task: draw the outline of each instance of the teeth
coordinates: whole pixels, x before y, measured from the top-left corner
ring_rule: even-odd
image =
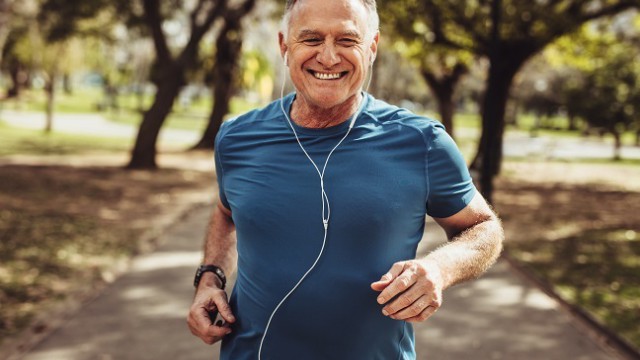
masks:
[[[341,74],[339,73],[322,73],[314,72],[314,76],[319,79],[324,80],[331,80],[340,78]]]

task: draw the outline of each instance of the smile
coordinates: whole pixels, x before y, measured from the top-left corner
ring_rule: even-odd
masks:
[[[310,70],[309,69],[309,73],[313,75],[316,78],[322,80],[335,80],[340,78],[347,74],[347,72],[326,73],[322,73]]]

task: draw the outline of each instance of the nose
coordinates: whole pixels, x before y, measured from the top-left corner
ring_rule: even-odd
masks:
[[[324,43],[316,56],[316,60],[326,68],[330,68],[341,62],[341,58],[338,53],[334,45]]]

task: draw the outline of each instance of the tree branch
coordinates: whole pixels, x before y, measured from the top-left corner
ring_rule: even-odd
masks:
[[[440,7],[430,2],[426,2],[422,4],[425,8],[421,13],[427,14],[427,19],[430,24],[430,29],[433,33],[434,37],[434,43],[442,45],[450,48],[474,52],[477,50],[472,46],[467,46],[453,40],[445,34],[443,29],[444,25],[442,10]]]
[[[144,19],[151,30],[152,36],[156,51],[158,60],[161,64],[169,62],[173,60],[167,44],[166,37],[162,29],[162,24],[163,20],[160,11],[160,5],[159,0],[143,0],[144,12]]]
[[[636,0],[628,0],[626,1],[621,1],[615,4],[608,6],[603,7],[597,11],[590,13],[580,14],[583,16],[579,16],[578,19],[583,22],[606,16],[613,15],[628,9],[633,8],[640,8],[640,1]]]

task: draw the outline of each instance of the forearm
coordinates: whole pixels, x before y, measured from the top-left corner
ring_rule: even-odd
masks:
[[[228,211],[219,204],[213,209],[207,232],[204,250],[203,264],[212,264],[221,268],[229,276],[235,269],[237,261],[236,238],[235,226]],[[205,273],[201,282],[210,285],[218,280],[212,273]]]
[[[489,219],[479,223],[452,237],[449,242],[427,255],[424,259],[427,264],[434,265],[439,270],[443,283],[443,290],[458,283],[478,277],[488,269],[497,259],[502,249],[502,243],[504,236],[500,220],[494,216]]]

